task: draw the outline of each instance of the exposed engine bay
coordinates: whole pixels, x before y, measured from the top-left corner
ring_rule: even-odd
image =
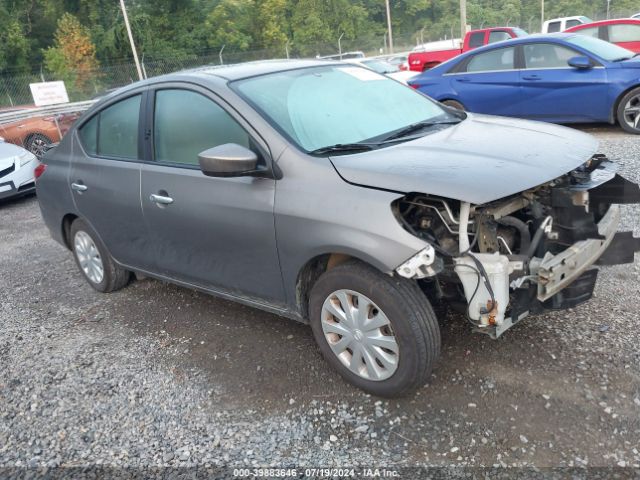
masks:
[[[465,314],[476,330],[496,338],[513,325],[528,315],[551,309],[571,308],[592,298],[598,272],[594,265],[611,265],[634,262],[634,252],[640,251],[640,239],[633,237],[632,232],[617,232],[620,217],[619,204],[640,203],[640,187],[617,174],[617,166],[601,155],[596,155],[580,167],[550,182],[515,195],[482,205],[440,198],[418,193],[411,193],[394,202],[392,206],[398,219],[408,231],[427,242],[429,246],[398,267],[396,272],[403,277],[416,279],[432,300],[456,307]]]

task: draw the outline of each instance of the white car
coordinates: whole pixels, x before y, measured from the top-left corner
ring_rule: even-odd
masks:
[[[354,59],[348,60],[349,63],[361,65],[369,69],[405,84],[412,78],[418,74],[418,72],[400,70],[399,65],[395,65],[386,61],[384,58],[362,58],[360,59]]]
[[[542,33],[551,33],[562,32],[567,29],[578,25],[585,24],[594,22],[590,18],[583,16],[574,16],[570,17],[565,17],[552,19],[544,22],[543,26]]]
[[[32,153],[18,146],[0,140],[0,200],[6,198],[35,192],[35,170],[39,163],[37,157]]]
[[[640,19],[640,13],[638,13],[632,16],[631,17],[631,18],[636,19]]]

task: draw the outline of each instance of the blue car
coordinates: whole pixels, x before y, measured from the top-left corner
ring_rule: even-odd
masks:
[[[618,122],[629,133],[640,134],[640,57],[633,52],[596,38],[575,34],[553,34],[524,37],[477,49],[459,56],[413,78],[409,83],[412,87],[449,106],[477,113],[516,117],[558,123]]]

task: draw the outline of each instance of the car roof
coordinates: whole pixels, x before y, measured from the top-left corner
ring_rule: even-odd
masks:
[[[551,40],[560,41],[567,40],[574,37],[579,34],[575,33],[557,32],[559,33],[552,33],[532,34],[522,37],[517,37],[476,48],[467,52],[460,56],[453,58],[458,58],[476,53],[480,51],[486,51],[506,46],[527,43],[534,43],[543,40]]]
[[[266,60],[235,64],[230,65],[208,66],[177,72],[183,75],[193,73],[210,75],[222,78],[231,81],[267,74],[304,68],[330,65],[332,64],[339,65],[340,61],[319,59],[315,60]]]
[[[566,32],[571,32],[581,30],[586,28],[590,28],[595,27],[606,25],[627,24],[635,24],[640,25],[640,20],[632,18],[621,18],[619,19],[612,19],[606,20],[596,21],[589,23],[574,26],[566,30]]]
[[[211,80],[219,84],[267,74],[299,69],[333,65],[344,66],[344,61],[326,60],[265,60],[225,65],[210,65],[179,71],[142,80],[114,90],[101,98],[95,105],[103,105],[105,101],[121,96],[129,91],[163,82],[182,81],[197,78],[201,80]],[[91,112],[97,109],[92,107]]]

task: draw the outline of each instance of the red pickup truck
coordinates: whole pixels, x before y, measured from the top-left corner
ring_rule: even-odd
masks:
[[[518,37],[526,36],[527,32],[519,28],[513,27],[494,27],[490,28],[469,31],[465,36],[463,42],[458,39],[447,40],[428,43],[415,48],[413,52],[409,54],[408,61],[410,70],[420,72],[427,70],[460,54],[478,47]]]

